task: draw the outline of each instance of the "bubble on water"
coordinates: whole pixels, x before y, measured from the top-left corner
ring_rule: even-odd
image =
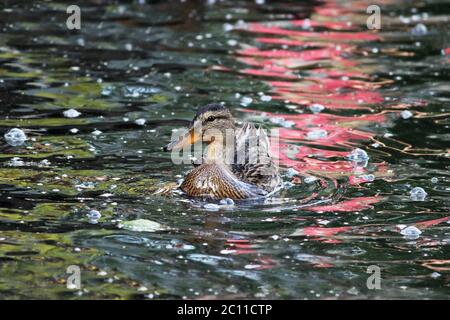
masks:
[[[288,128],[289,128],[295,125],[295,122],[291,121],[288,121],[283,118],[279,117],[273,117],[275,118],[270,118],[270,121],[275,124],[277,124],[283,127]]]
[[[292,168],[289,168],[286,173],[286,176],[289,178],[291,178],[299,174],[300,173],[296,170]]]
[[[245,107],[246,107],[252,103],[253,101],[254,100],[250,97],[245,96],[241,98],[240,104]]]
[[[68,109],[63,112],[64,117],[69,118],[75,118],[82,114],[75,109]]]
[[[23,144],[27,139],[27,137],[23,130],[22,130],[18,128],[13,128],[3,135],[7,143],[8,144],[12,146],[19,146]]]
[[[227,41],[227,44],[230,46],[236,46],[238,43],[238,41],[234,39],[231,39]]]
[[[75,128],[73,128],[69,130],[71,133],[75,134],[79,132],[79,129]]]
[[[313,176],[309,176],[311,177],[306,177],[304,180],[305,183],[309,183],[308,184],[318,180],[318,178]]]
[[[210,203],[208,203],[204,205],[203,208],[209,211],[218,211],[220,208],[220,206],[216,204]]]
[[[325,107],[323,105],[315,103],[315,104],[310,105],[309,108],[313,113],[319,113],[325,109]]]
[[[433,177],[432,179],[431,177],[431,182],[433,183],[437,183],[438,182],[438,178],[437,177]]]
[[[91,223],[97,223],[98,221],[101,217],[101,213],[99,211],[95,210],[90,210],[87,214],[87,216]]]
[[[112,94],[114,87],[110,86],[107,86],[103,88],[101,92],[101,95],[108,96]]]
[[[152,87],[136,86],[128,86],[123,89],[123,93],[125,97],[137,98],[143,95],[147,95],[156,93],[161,92],[159,88]]]
[[[133,45],[130,43],[126,43],[125,45],[125,49],[128,51],[132,51],[133,49]]]
[[[375,180],[375,176],[373,174],[370,174],[366,175],[362,175],[358,177],[360,178],[367,182],[371,182]]]
[[[40,166],[47,167],[51,165],[51,162],[49,160],[45,159],[41,160],[38,164],[38,166]]]
[[[435,279],[440,277],[441,275],[441,274],[437,272],[433,272],[430,276],[431,276],[431,278]]]
[[[18,157],[13,157],[8,163],[8,165],[13,167],[24,166],[25,164],[25,162]]]
[[[97,185],[93,182],[82,182],[81,184],[75,185],[75,188],[84,189],[94,189],[96,186]]]
[[[228,23],[224,23],[223,26],[223,30],[226,32],[228,32],[234,29],[234,26],[232,24]]]
[[[414,226],[409,226],[407,227],[402,229],[400,232],[404,237],[414,239],[419,237],[422,232],[416,227]]]
[[[368,163],[369,158],[370,159],[366,151],[363,150],[359,148],[355,148],[347,157],[347,159],[352,162],[352,165],[356,167],[366,167]]]
[[[404,110],[400,113],[402,118],[404,119],[408,119],[412,117],[413,115],[413,113],[408,110]]]
[[[424,201],[427,196],[427,193],[423,188],[419,187],[414,187],[410,192],[410,196],[411,200],[416,201]]]
[[[95,129],[97,130],[92,131],[91,134],[95,136],[97,136],[103,133],[102,132],[102,131]]]
[[[428,31],[427,27],[423,24],[420,23],[415,26],[415,27],[411,29],[411,34],[415,36],[427,35]]]
[[[135,122],[136,124],[141,126],[145,125],[146,121],[146,119],[142,118],[138,118],[140,119],[136,119]]]
[[[221,205],[232,206],[235,204],[233,200],[229,198],[225,198],[225,199],[220,200],[220,202],[219,202]]]
[[[322,129],[315,129],[313,130],[308,132],[307,135],[307,139],[314,140],[323,138],[327,137],[328,134],[326,130]]]
[[[270,102],[272,99],[272,97],[268,95],[262,95],[260,98],[261,101],[266,102]]]

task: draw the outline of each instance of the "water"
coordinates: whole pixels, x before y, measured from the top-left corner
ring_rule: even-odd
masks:
[[[449,81],[448,5],[443,1],[408,2],[388,1],[382,8],[382,30],[366,30],[366,2],[329,1],[314,3],[255,1],[153,2],[135,1],[122,5],[79,0],[82,13],[81,31],[65,29],[67,2],[3,1],[0,5],[0,61],[1,137],[12,128],[22,129],[28,138],[16,146],[2,142],[0,177],[0,298],[54,298],[75,299],[108,298],[161,299],[182,298],[270,298],[331,299],[380,298],[448,298],[449,246]],[[238,121],[252,121],[266,128],[280,128],[280,162],[286,189],[266,203],[215,204],[213,211],[180,195],[169,197],[151,195],[159,186],[182,179],[190,165],[174,165],[162,148],[170,139],[173,130],[188,125],[198,106],[221,101],[231,108]],[[66,289],[67,268],[72,265],[81,267],[82,290]],[[381,267],[381,290],[369,290],[366,285],[369,265]],[[427,191],[425,201],[412,201],[409,191],[418,186]],[[351,162],[347,157],[355,148],[364,151],[367,158]],[[94,209],[101,214],[94,224],[87,214]],[[308,139],[308,132],[327,132],[318,139]],[[65,117],[63,112],[73,109],[80,113],[77,117]],[[320,111],[309,106],[321,105]]]

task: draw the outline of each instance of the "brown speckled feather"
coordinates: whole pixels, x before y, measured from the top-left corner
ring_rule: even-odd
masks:
[[[241,199],[254,198],[264,196],[267,192],[255,186],[238,180],[230,170],[226,166],[213,163],[209,164],[203,164],[190,171],[183,181],[180,188],[190,196],[215,198],[220,199],[226,198],[237,199]]]

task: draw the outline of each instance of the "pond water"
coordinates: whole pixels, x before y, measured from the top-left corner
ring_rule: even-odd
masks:
[[[29,1],[2,1],[0,5],[0,130],[1,134],[0,185],[0,298],[101,299],[205,299],[236,298],[283,299],[448,298],[450,270],[449,77],[450,47],[448,33],[450,11],[447,1],[382,1],[380,30],[367,29],[366,1],[126,1],[77,0],[81,10],[81,30],[67,30],[67,2]],[[167,198],[151,194],[159,187],[184,177],[191,165],[174,165],[161,148],[169,141],[173,130],[187,125],[198,107],[213,102],[224,102],[239,121],[249,121],[279,130],[279,158],[286,189],[266,203],[239,204],[214,211],[177,194]],[[81,271],[81,289],[66,288],[68,266],[78,266]],[[21,128],[28,140],[8,144],[3,135],[13,128]],[[381,289],[367,288],[370,265],[380,269]]]

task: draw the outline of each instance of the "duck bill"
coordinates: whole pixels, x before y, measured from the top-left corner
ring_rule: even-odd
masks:
[[[164,147],[165,152],[166,151],[170,151],[174,149],[182,149],[189,146],[193,144],[201,139],[201,135],[197,133],[194,129],[195,128],[191,128],[187,133],[178,140],[171,141],[169,144]]]

